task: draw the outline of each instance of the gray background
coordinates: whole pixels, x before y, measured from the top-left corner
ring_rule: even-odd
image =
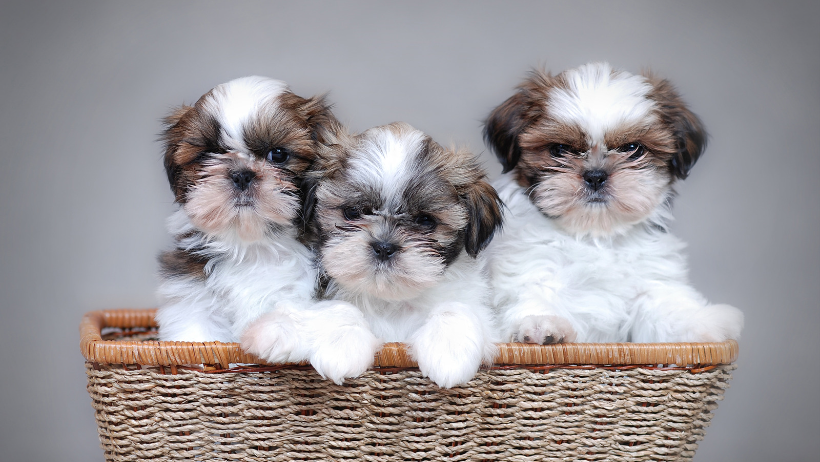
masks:
[[[339,117],[355,130],[402,119],[444,143],[457,142],[480,154],[493,178],[501,172],[480,139],[480,121],[509,94],[531,66],[544,65],[555,72],[597,59],[634,72],[648,66],[674,82],[712,134],[709,150],[680,190],[674,232],[689,243],[692,282],[713,301],[734,304],[747,314],[738,369],[696,459],[702,461],[815,461],[820,447],[820,370],[817,366],[820,286],[819,202],[820,2],[725,2],[721,4],[653,2],[590,2],[270,3],[76,3],[3,2],[0,14],[0,393],[0,460],[102,460],[77,340],[81,313],[93,309],[155,306],[155,254],[170,243],[163,221],[173,208],[157,141],[161,118],[174,104],[191,103],[212,86],[235,77],[258,74],[287,80],[300,96],[329,91]]]

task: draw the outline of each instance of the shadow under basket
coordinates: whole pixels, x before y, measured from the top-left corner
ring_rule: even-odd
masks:
[[[231,343],[157,342],[154,310],[109,310],[86,313],[81,325],[81,349],[86,361],[88,385],[106,461],[180,460],[474,460],[575,460],[642,461],[690,460],[728,385],[738,352],[738,343],[602,344],[561,344],[557,345],[501,344],[494,366],[481,369],[473,380],[462,386],[444,390],[422,376],[402,344],[388,344],[376,355],[373,369],[341,386],[321,378],[308,364],[267,364]]]

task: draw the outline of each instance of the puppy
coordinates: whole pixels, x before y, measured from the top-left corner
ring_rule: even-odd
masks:
[[[313,190],[317,257],[326,299],[300,315],[309,327],[301,331],[314,333],[307,343],[311,364],[324,376],[340,383],[344,377],[360,375],[373,361],[373,357],[382,342],[406,342],[422,373],[440,386],[449,387],[466,382],[474,376],[482,362],[491,363],[496,351],[497,335],[494,331],[486,281],[476,256],[489,242],[501,223],[501,202],[474,159],[467,152],[445,149],[421,132],[403,122],[370,129],[346,142],[335,156],[328,159]],[[294,343],[264,337],[264,332],[282,332],[272,323],[261,322],[254,338],[248,335],[242,345],[264,358],[282,357],[282,346]],[[271,314],[262,320],[276,318]]]
[[[284,82],[260,77],[245,77],[219,85],[204,95],[192,106],[182,106],[165,119],[166,129],[162,136],[165,146],[164,163],[178,209],[169,219],[168,227],[175,240],[175,248],[160,255],[160,307],[156,316],[161,340],[235,342],[253,319],[276,308],[295,309],[310,303],[317,281],[311,252],[300,240],[304,225],[301,214],[303,194],[302,177],[315,158],[323,142],[338,125],[322,97],[302,98],[292,93]]]
[[[503,340],[544,344],[566,342],[707,342],[738,338],[743,324],[742,312],[728,305],[711,305],[688,284],[686,262],[681,253],[685,245],[667,231],[675,181],[685,178],[706,147],[706,134],[698,117],[689,110],[669,82],[650,75],[635,75],[613,69],[605,63],[592,63],[554,75],[534,71],[510,98],[493,110],[486,122],[483,136],[503,166],[504,175],[495,185],[508,210],[504,232],[495,239],[486,253]]]

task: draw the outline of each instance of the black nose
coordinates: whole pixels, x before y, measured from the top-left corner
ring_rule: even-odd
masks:
[[[230,176],[235,186],[239,189],[243,191],[247,189],[249,185],[254,179],[256,175],[253,171],[249,170],[244,170],[240,171],[232,172]]]
[[[386,261],[390,259],[395,253],[398,249],[398,247],[392,243],[382,242],[375,242],[371,244],[371,245],[375,253],[377,260],[382,261]]]
[[[603,186],[607,179],[608,175],[605,170],[591,170],[587,171],[582,175],[586,183],[593,191],[597,191]]]

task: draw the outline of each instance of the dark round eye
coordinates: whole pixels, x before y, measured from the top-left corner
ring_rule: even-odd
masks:
[[[549,150],[551,157],[562,157],[567,154],[571,153],[571,146],[557,143],[550,145]]]
[[[361,212],[358,208],[354,207],[344,207],[343,210],[343,214],[345,219],[351,221],[361,218]]]
[[[421,214],[415,217],[414,222],[418,225],[427,228],[433,228],[438,224],[435,218],[429,215],[425,214]]]
[[[627,143],[617,148],[617,151],[624,154],[629,154],[629,160],[636,160],[640,158],[645,152],[645,148],[642,144],[635,142],[630,142],[632,143]]]
[[[288,160],[290,156],[290,152],[286,149],[281,147],[274,147],[267,153],[266,158],[267,161],[279,164],[283,163]]]

